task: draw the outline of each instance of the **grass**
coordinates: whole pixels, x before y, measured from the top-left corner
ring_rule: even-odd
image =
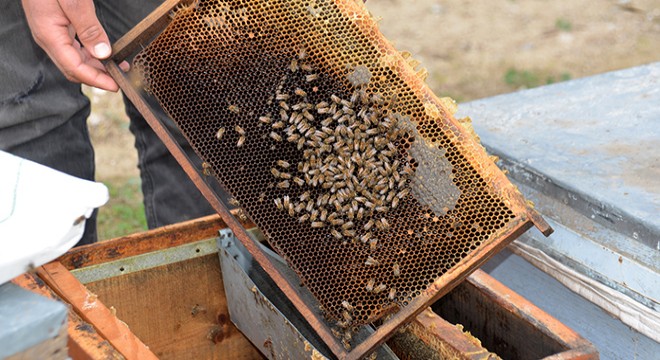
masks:
[[[552,84],[557,82],[566,81],[572,79],[571,74],[567,72],[563,72],[558,75],[544,75],[540,72],[527,70],[520,70],[513,68],[507,70],[504,76],[504,82],[514,88],[519,89],[532,88],[544,85]]]
[[[568,20],[564,18],[558,18],[555,23],[555,27],[556,29],[561,31],[570,32],[572,29],[572,23]]]
[[[139,178],[129,178],[127,179],[112,179],[101,181],[109,187],[110,198],[109,202],[100,208],[98,216],[98,236],[99,240],[104,240],[126,235],[147,230],[146,220]]]

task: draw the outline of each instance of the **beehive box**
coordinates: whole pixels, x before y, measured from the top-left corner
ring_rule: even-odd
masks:
[[[74,249],[53,263],[38,270],[38,277],[23,276],[15,280],[20,286],[70,302],[69,347],[73,359],[117,358],[209,359],[216,358],[259,359],[264,357],[233,325],[228,313],[221,272],[214,237],[226,226],[216,215],[184,223]],[[388,343],[401,359],[455,358],[466,359],[482,359],[495,356],[492,351],[505,358],[597,359],[597,352],[586,340],[482,272],[478,271],[444,298],[418,316],[409,327],[395,335]],[[481,340],[463,332],[456,324],[461,325]]]

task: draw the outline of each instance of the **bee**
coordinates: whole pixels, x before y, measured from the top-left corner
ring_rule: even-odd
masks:
[[[216,138],[219,140],[221,140],[225,132],[225,128],[224,127],[220,127],[222,128],[219,128],[216,134]]]
[[[294,91],[295,94],[301,97],[306,97],[307,95],[307,93],[303,90],[300,88],[296,88]]]
[[[376,259],[372,258],[374,257],[369,256],[365,262],[365,265],[370,266],[376,266],[380,264],[380,262]]]
[[[346,109],[348,109],[352,108],[352,104],[353,105],[350,101],[341,99],[338,104],[340,104],[344,106],[345,108],[344,112],[346,112]]]
[[[369,220],[363,227],[365,231],[369,231],[374,225],[375,224],[373,220]]]
[[[392,208],[396,208],[397,207],[399,203],[399,199],[398,197],[394,197],[391,201],[391,206]]]
[[[277,209],[282,210],[284,209],[284,207],[280,198],[275,198],[274,200],[275,206],[276,204]]]
[[[229,105],[228,108],[229,111],[233,113],[238,114],[240,112],[240,108],[238,106],[234,105]]]
[[[308,74],[310,75],[306,75],[306,80],[307,82],[311,82],[317,80],[318,78],[318,74]]]
[[[279,122],[273,123],[272,128],[275,129],[280,129],[284,128],[285,124],[284,122],[280,121]]]
[[[333,119],[330,117],[329,117],[322,121],[321,122],[322,127],[326,128],[332,123]]]
[[[294,210],[295,210],[296,213],[300,213],[304,208],[304,204],[300,203],[297,203],[297,204]]]
[[[326,221],[327,217],[327,215],[328,211],[326,209],[322,209],[320,214],[319,219],[321,221]]]
[[[279,105],[282,109],[287,111],[291,109],[290,108],[289,105],[285,102],[280,100]]]
[[[245,136],[240,136],[238,141],[237,142],[236,146],[240,148],[241,147],[243,146],[246,139]]]
[[[305,143],[305,138],[301,137],[298,141],[296,147],[297,145],[297,150],[301,150],[303,147]]]
[[[338,240],[343,238],[343,236],[340,232],[335,229],[332,229],[331,231],[331,235],[335,237],[337,240],[338,238]]]
[[[278,134],[274,132],[270,132],[269,136],[274,140],[279,142],[282,141],[282,137]]]
[[[301,47],[298,54],[298,59],[302,60],[306,58],[307,56],[306,50],[302,47]]]
[[[344,300],[341,304],[347,311],[351,311],[351,313],[354,309],[354,308],[348,301]]]
[[[364,216],[364,208],[360,207],[357,212],[356,215],[356,219],[361,221]]]
[[[356,235],[356,231],[354,230],[343,230],[342,233],[344,236],[354,238]]]
[[[288,208],[291,205],[290,198],[288,195],[285,195],[283,198],[283,206]]]
[[[381,230],[385,231],[389,230],[390,226],[388,222],[385,218],[381,218],[379,222]]]
[[[393,268],[393,273],[395,277],[399,277],[400,275],[400,267],[398,263],[394,263]]]
[[[303,70],[307,72],[309,72],[313,71],[313,69],[311,65],[307,64],[302,64],[301,63],[300,68]]]
[[[333,335],[337,338],[341,338],[342,336],[341,332],[335,328],[333,328],[335,327],[331,328],[331,331]]]
[[[288,213],[290,217],[294,217],[295,215],[295,210],[293,204],[289,203],[288,208]]]
[[[342,338],[341,342],[346,351],[350,351],[352,347],[349,342],[349,341],[343,338]]]
[[[305,214],[303,215],[298,219],[300,223],[306,222],[309,218],[310,217],[309,214]]]
[[[315,209],[313,210],[312,211],[310,215],[310,221],[316,221],[318,217],[319,212],[317,212],[319,211]]]
[[[298,185],[299,186],[303,186],[305,182],[301,178],[297,177],[293,177],[292,181]]]
[[[387,287],[385,284],[381,284],[377,286],[372,291],[376,294],[380,293],[388,288]]]
[[[370,250],[371,250],[373,251],[377,249],[377,245],[378,241],[376,238],[371,238],[373,239],[369,240]]]
[[[353,320],[351,316],[348,311],[344,310],[343,312],[342,310],[342,316],[346,322],[350,322],[349,323]]]
[[[291,166],[290,165],[287,161],[283,160],[277,160],[277,165],[283,168],[287,169]]]
[[[288,180],[284,180],[284,181],[278,183],[277,186],[278,188],[283,189],[289,188],[290,184]]]
[[[261,116],[260,118],[259,116],[259,121],[264,124],[269,124],[273,121],[272,120],[269,116]]]
[[[350,221],[345,223],[341,226],[342,228],[342,229],[346,230],[351,228],[355,225],[354,224],[352,221]]]
[[[388,208],[384,206],[377,206],[376,208],[375,206],[375,211],[380,212],[387,212],[388,210]]]
[[[289,116],[285,109],[280,109],[280,118],[282,121],[286,121],[289,120]]]
[[[409,188],[406,188],[402,190],[396,195],[397,198],[402,199],[408,194],[410,190]]]
[[[213,172],[212,166],[208,163],[207,162],[203,162],[202,165],[202,173],[206,176],[211,176]]]
[[[314,204],[313,200],[308,200],[308,202],[306,208],[306,210],[311,213],[314,208]]]
[[[277,100],[287,100],[291,97],[290,96],[289,94],[282,93],[278,93],[275,98]]]
[[[305,192],[299,196],[300,201],[302,202],[307,201],[310,197],[310,193],[311,192],[307,191]]]
[[[360,241],[364,242],[362,243],[366,243],[370,240],[372,235],[371,232],[367,232],[360,237]]]
[[[229,203],[233,206],[237,207],[240,206],[240,202],[236,199],[232,197],[232,198],[229,199]]]
[[[312,121],[314,120],[314,116],[307,110],[303,110],[302,114],[304,118],[308,120],[308,121]]]
[[[238,209],[237,215],[239,219],[239,220],[244,222],[248,221],[248,218],[243,209]]]
[[[396,288],[390,288],[388,296],[389,301],[390,300],[394,300],[396,296]]]
[[[298,62],[296,59],[293,59],[290,64],[289,68],[291,72],[295,72],[299,69]]]
[[[235,126],[235,131],[240,135],[245,135],[245,130],[238,125]]]
[[[371,279],[367,282],[366,287],[366,291],[368,292],[372,292],[374,290],[375,280],[373,279]]]

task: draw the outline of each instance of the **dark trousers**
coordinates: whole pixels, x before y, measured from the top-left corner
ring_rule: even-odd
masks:
[[[94,180],[94,153],[89,137],[86,120],[90,112],[90,102],[81,92],[80,85],[69,82],[32,39],[20,2],[15,0],[0,0],[0,149],[81,178]],[[125,101],[127,113],[131,121],[130,130],[135,136],[135,146],[138,151],[142,188],[148,226],[152,228],[174,223],[213,213],[211,208],[137,111],[129,102]],[[113,0],[109,1],[95,1],[97,14],[113,43],[156,7],[161,2],[152,0],[140,1]],[[86,222],[85,234],[78,245],[96,242],[96,221],[95,216]],[[199,163],[191,148],[183,140],[179,139],[186,152]],[[166,115],[161,112],[159,116],[166,120]]]

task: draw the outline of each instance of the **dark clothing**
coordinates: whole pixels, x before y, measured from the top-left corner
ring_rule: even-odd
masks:
[[[78,177],[90,180],[94,179],[94,153],[89,137],[86,120],[90,112],[90,102],[81,92],[80,85],[69,82],[32,38],[20,2],[13,0],[0,0],[0,149]],[[135,136],[135,146],[138,152],[147,221],[150,228],[162,226],[213,213],[214,212],[141,116],[129,102],[125,100],[127,113],[131,121],[130,130]],[[140,1],[95,1],[97,15],[113,43],[152,11],[161,2],[152,0]],[[79,245],[96,241],[95,216],[87,221],[85,233]],[[190,157],[199,163],[191,148],[184,142],[180,142]],[[168,118],[162,113],[158,113],[163,118]]]

